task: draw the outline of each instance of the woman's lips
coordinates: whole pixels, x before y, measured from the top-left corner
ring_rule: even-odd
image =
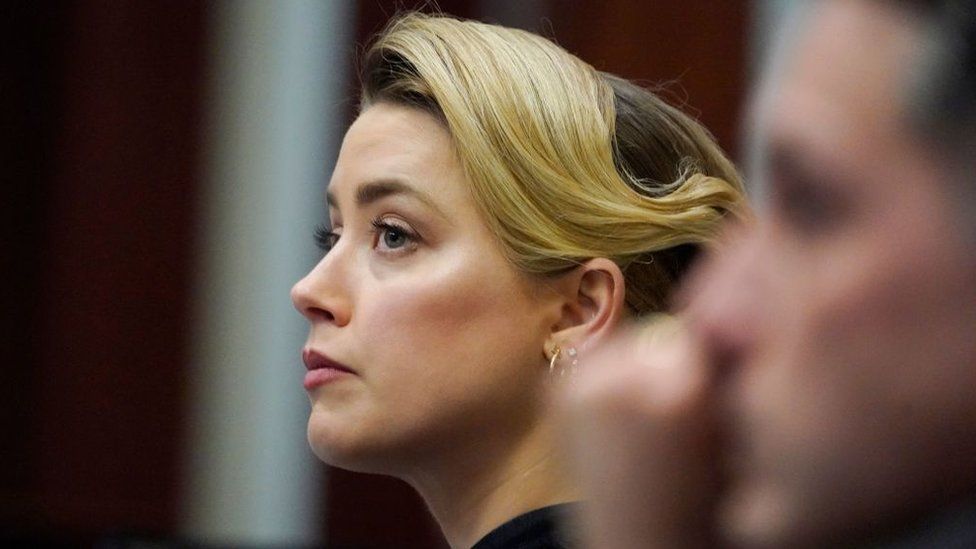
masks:
[[[352,375],[356,375],[352,369],[340,363],[335,361],[324,355],[308,349],[304,349],[302,354],[304,362],[308,371],[305,376],[303,384],[306,390],[310,391],[320,386]]]

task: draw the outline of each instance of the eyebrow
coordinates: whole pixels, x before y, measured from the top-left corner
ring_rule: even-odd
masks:
[[[357,207],[363,207],[374,203],[388,196],[405,195],[413,198],[421,202],[443,216],[443,211],[424,193],[401,181],[393,179],[385,179],[367,183],[359,187],[356,192],[355,200]],[[334,194],[330,190],[325,193],[328,204],[337,209],[339,208]]]

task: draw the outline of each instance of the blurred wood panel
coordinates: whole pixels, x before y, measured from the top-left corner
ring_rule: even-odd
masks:
[[[26,514],[19,502],[34,489],[36,414],[39,385],[36,371],[43,344],[39,337],[41,281],[48,208],[61,113],[62,50],[66,34],[68,6],[60,1],[37,4],[24,1],[12,1],[0,8],[0,32],[3,42],[0,52],[0,118],[5,124],[0,136],[0,164],[3,168],[0,201],[0,255],[3,259],[4,284],[0,285],[0,305],[4,313],[0,318],[0,352],[4,362],[0,370],[0,430],[4,435],[4,448],[0,453],[0,531]]]
[[[203,2],[90,2],[52,4],[27,2],[11,24],[22,28],[16,36],[33,39],[47,57],[21,77],[40,82],[37,95],[19,97],[18,109],[57,113],[24,123],[44,136],[37,143],[44,156],[39,166],[22,166],[21,185],[33,185],[43,199],[32,206],[41,216],[26,225],[40,231],[31,250],[13,250],[31,265],[30,283],[13,307],[33,320],[31,335],[18,343],[22,360],[7,365],[26,391],[23,405],[15,404],[19,422],[29,426],[3,463],[18,476],[0,486],[0,532],[26,539],[81,540],[122,533],[173,534],[179,502],[182,423],[185,415],[184,378],[189,341],[188,320],[203,81],[206,11]],[[39,60],[27,42],[8,54],[31,64]]]
[[[664,97],[696,117],[711,130],[723,147],[734,156],[738,152],[739,121],[747,83],[747,41],[751,18],[750,3],[744,0],[550,0],[550,18],[555,39],[563,46],[599,69],[650,85],[670,83]]]

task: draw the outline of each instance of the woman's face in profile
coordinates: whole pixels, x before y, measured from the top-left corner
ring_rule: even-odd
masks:
[[[311,369],[304,382],[312,405],[308,428],[309,442],[318,456],[330,464],[355,470],[408,475],[411,464],[440,459],[454,447],[489,449],[494,441],[529,428],[540,414],[546,369],[543,348],[548,332],[558,320],[560,305],[543,283],[520,273],[507,261],[478,211],[446,128],[431,115],[417,109],[380,103],[362,113],[346,134],[328,190],[332,234],[324,236],[332,246],[313,270],[292,289],[292,300],[311,325],[304,356]]]

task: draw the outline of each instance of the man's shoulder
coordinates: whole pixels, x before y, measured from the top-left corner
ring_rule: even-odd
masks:
[[[976,497],[972,497],[966,501],[930,515],[922,519],[907,529],[881,543],[872,544],[868,547],[879,549],[918,549],[923,548],[960,549],[976,548]]]

